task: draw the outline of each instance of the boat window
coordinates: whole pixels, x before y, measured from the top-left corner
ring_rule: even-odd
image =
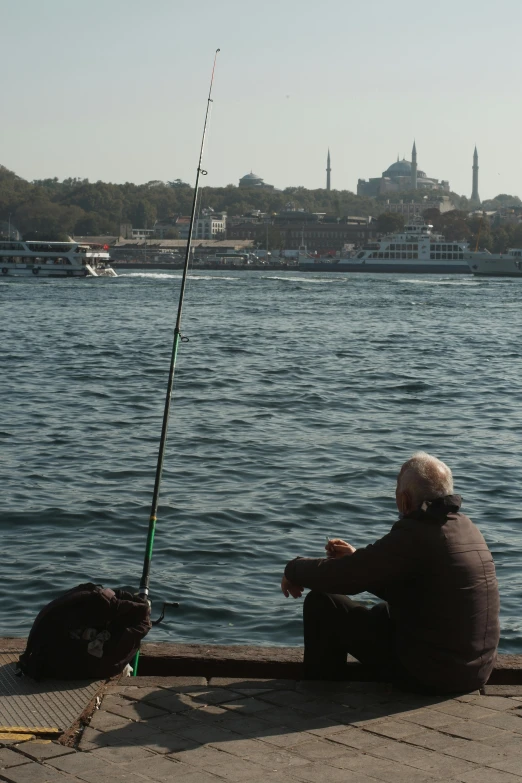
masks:
[[[384,258],[386,259],[389,259],[390,255],[389,252],[385,252],[384,254]]]
[[[459,253],[459,260],[463,260],[464,256],[463,257],[463,253]]]
[[[363,258],[365,254],[364,251],[361,251],[357,256],[357,258]]]
[[[23,250],[25,249],[23,244],[18,242],[14,242],[4,241],[0,243],[0,250]]]
[[[430,253],[430,259],[433,260],[435,259],[435,253],[431,252],[433,253]]]
[[[414,252],[413,254],[413,258],[416,259],[418,259],[418,253]]]
[[[440,260],[441,256],[442,255],[438,252],[434,255],[436,255],[436,260]]]

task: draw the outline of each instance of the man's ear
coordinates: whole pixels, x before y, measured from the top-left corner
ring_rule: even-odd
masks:
[[[410,513],[413,509],[413,505],[412,500],[410,493],[406,490],[402,490],[397,493],[397,506],[399,510],[402,514],[406,514]]]
[[[414,510],[412,498],[408,491],[403,491],[402,494],[402,507],[403,505],[402,512],[405,514],[407,514]]]

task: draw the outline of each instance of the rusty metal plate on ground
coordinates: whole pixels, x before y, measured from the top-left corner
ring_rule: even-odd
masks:
[[[45,729],[50,733],[57,729],[63,731],[69,728],[82,713],[101,686],[101,681],[66,681],[46,680],[35,682],[29,678],[16,676],[15,664],[18,659],[18,654],[0,654],[0,725],[4,732],[8,726],[22,729],[29,729],[33,732]]]

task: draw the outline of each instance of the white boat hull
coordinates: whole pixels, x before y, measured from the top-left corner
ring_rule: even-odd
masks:
[[[43,278],[79,278],[105,276],[117,276],[111,267],[96,268],[89,265],[71,266],[48,264],[37,264],[33,265],[17,263],[3,263],[0,259],[0,279],[13,278],[28,277],[36,279]]]
[[[501,257],[495,257],[471,260],[469,264],[471,272],[477,276],[517,277],[522,277],[522,260],[506,255]]]

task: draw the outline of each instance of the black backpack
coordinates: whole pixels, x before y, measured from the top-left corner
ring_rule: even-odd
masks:
[[[28,638],[26,649],[19,659],[18,666],[20,672],[36,680],[44,678],[69,679],[104,679],[120,673],[133,658],[142,640],[151,628],[149,601],[126,591],[106,589],[91,582],[73,588],[52,601],[40,611],[34,622]]]

